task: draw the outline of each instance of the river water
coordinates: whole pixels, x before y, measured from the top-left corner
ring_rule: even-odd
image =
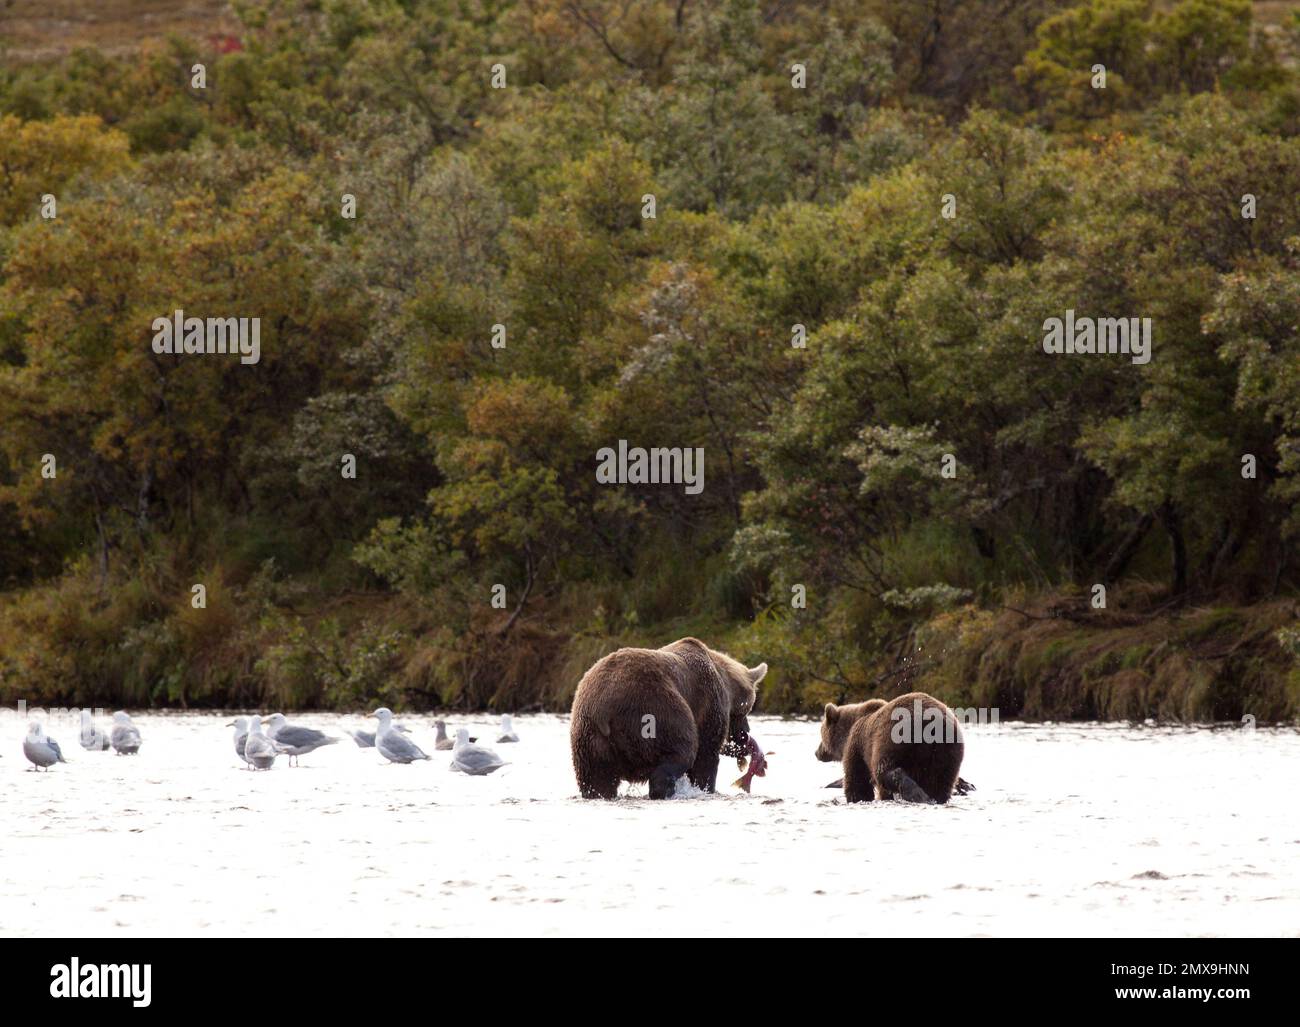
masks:
[[[827,785],[840,769],[816,762],[817,723],[756,717],[751,727],[772,757],[750,796],[730,787],[735,764],[724,759],[717,793],[651,803],[638,785],[614,803],[578,800],[568,754],[567,717],[516,717],[519,744],[497,745],[490,717],[455,718],[512,763],[490,778],[449,773],[449,753],[434,751],[431,718],[401,716],[434,760],[407,766],[388,765],[350,740],[259,774],[240,770],[224,715],[138,714],[144,745],[136,758],[84,752],[66,720],[50,726],[72,763],[30,774],[20,748],[25,726],[12,712],[0,722],[0,935],[526,935],[923,936],[1300,935],[1300,734],[1294,730],[1011,724],[969,727],[963,773],[979,790],[942,808],[879,802],[849,806]],[[311,714],[290,720],[329,730],[374,722]]]

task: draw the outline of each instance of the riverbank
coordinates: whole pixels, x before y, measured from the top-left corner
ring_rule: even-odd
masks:
[[[915,677],[916,687],[945,697],[951,704],[1000,708],[1003,716],[1033,720],[1155,720],[1161,722],[1288,722],[1300,716],[1300,623],[1295,600],[1272,601],[1248,606],[1193,602],[1176,608],[1091,610],[1084,595],[1050,594],[1019,605],[1013,601],[994,610],[969,608],[936,618],[918,632],[920,656],[934,661]]]
[[[219,569],[207,575],[205,607],[142,576],[102,593],[83,575],[0,597],[0,703],[117,708],[355,710],[381,703],[403,710],[567,712],[581,674],[597,659],[620,646],[655,646],[692,634],[749,662],[770,662],[758,708],[772,714],[817,715],[822,704],[925,690],[954,706],[996,709],[1001,719],[1134,721],[1290,723],[1300,719],[1300,604],[1289,598],[1247,605],[1206,602],[1169,603],[1147,588],[1113,589],[1108,610],[1093,610],[1084,592],[1008,593],[1000,604],[970,604],[916,621],[905,634],[906,643],[871,665],[860,660],[851,679],[833,684],[811,680],[793,655],[783,651],[769,616],[746,622],[686,617],[652,625],[606,624],[572,597],[536,604],[507,630],[509,611],[494,611],[485,603],[454,628],[410,598],[385,592],[312,593],[305,584],[254,573],[242,578]]]

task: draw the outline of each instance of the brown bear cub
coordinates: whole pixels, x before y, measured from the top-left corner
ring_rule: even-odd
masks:
[[[672,797],[678,778],[685,774],[694,786],[713,793],[721,754],[741,756],[748,741],[748,714],[755,703],[756,687],[768,670],[764,662],[752,669],[690,637],[657,649],[624,648],[602,658],[588,670],[578,686],[571,710],[571,749],[578,787],[583,798],[615,798],[620,781],[649,782],[649,796],[654,799]]]
[[[878,699],[841,706],[826,704],[816,756],[821,761],[842,760],[844,796],[848,802],[886,800],[897,796],[911,802],[947,803],[957,785],[965,746],[959,722],[947,706],[925,693],[909,693],[888,702]]]

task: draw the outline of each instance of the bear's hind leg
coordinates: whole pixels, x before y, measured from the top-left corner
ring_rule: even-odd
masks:
[[[872,801],[874,797],[873,783],[869,769],[859,756],[846,754],[843,766],[844,774],[842,778],[846,802]]]
[[[691,767],[688,775],[693,785],[707,792],[715,792],[720,755],[716,752],[701,751],[697,757],[695,764]]]
[[[618,776],[605,770],[595,771],[589,769],[578,773],[577,778],[581,796],[585,799],[616,799],[619,782]]]
[[[675,762],[666,762],[658,765],[651,773],[649,779],[649,799],[671,799],[675,793],[677,780],[690,769],[686,764]]]

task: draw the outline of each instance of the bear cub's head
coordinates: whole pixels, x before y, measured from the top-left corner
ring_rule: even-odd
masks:
[[[870,715],[886,705],[885,700],[873,699],[865,702],[840,706],[830,703],[826,703],[821,729],[821,741],[816,751],[816,758],[822,762],[838,761],[843,758],[844,747],[851,729],[860,720]]]

